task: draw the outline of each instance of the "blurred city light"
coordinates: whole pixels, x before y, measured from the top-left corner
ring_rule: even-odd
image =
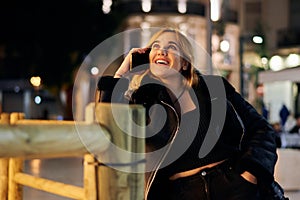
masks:
[[[34,76],[30,78],[30,83],[35,87],[39,87],[41,84],[41,78],[38,76]]]
[[[262,64],[265,65],[268,63],[268,59],[266,57],[262,57],[261,60]]]
[[[262,44],[263,42],[263,38],[260,36],[253,36],[252,41],[256,44]]]
[[[261,59],[262,67],[266,69],[267,69],[268,63],[268,59],[266,57],[262,57]]]
[[[14,89],[15,93],[18,93],[20,91],[20,87],[19,86],[15,86]]]
[[[102,10],[104,14],[108,14],[111,10],[112,0],[103,0]]]
[[[210,0],[211,6],[211,20],[214,21],[218,21],[220,18],[220,14],[221,16],[220,12],[222,3],[222,0]]]
[[[270,64],[270,68],[274,71],[276,71],[280,70],[284,68],[283,64],[283,60],[282,57],[281,57],[277,55],[276,55],[272,57],[271,58],[269,64]]]
[[[41,103],[42,99],[41,97],[37,95],[37,96],[34,97],[34,102],[39,105]]]
[[[230,44],[228,40],[224,40],[220,42],[220,50],[223,52],[228,52],[230,48]]]
[[[178,0],[178,12],[183,14],[187,12],[187,5],[186,0]]]
[[[300,55],[296,54],[289,54],[287,58],[286,59],[286,63],[287,67],[296,67],[296,66],[300,65]]]
[[[293,53],[286,56],[282,56],[276,55],[272,57],[271,56],[270,63],[270,67],[273,71],[277,71],[286,68],[296,67],[300,65],[300,55],[298,54]]]
[[[152,5],[151,0],[142,0],[142,10],[145,12],[150,12],[151,11],[151,7]]]
[[[92,67],[90,72],[91,72],[92,75],[98,75],[99,71],[100,70],[96,67]]]

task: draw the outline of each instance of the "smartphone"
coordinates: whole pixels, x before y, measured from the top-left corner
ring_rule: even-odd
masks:
[[[131,64],[130,71],[137,71],[146,70],[144,69],[148,68],[149,64],[149,54],[151,50],[151,48],[148,49],[144,52],[146,53],[132,53],[132,59]]]

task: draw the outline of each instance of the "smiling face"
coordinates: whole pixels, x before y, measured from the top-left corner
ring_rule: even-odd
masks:
[[[176,76],[180,75],[179,71],[181,71],[184,66],[184,62],[180,55],[181,54],[180,49],[179,42],[174,32],[164,32],[158,36],[152,44],[151,46],[151,50],[149,55],[150,65],[150,70],[152,74],[160,78],[167,78],[171,76],[178,75]]]

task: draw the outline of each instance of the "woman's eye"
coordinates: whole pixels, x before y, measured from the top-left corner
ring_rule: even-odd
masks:
[[[155,43],[155,44],[152,45],[152,48],[155,49],[159,49],[160,47],[160,45]]]
[[[174,45],[170,45],[169,44],[168,49],[174,50],[177,50],[177,47]]]

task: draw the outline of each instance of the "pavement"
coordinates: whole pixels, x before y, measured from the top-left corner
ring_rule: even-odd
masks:
[[[27,160],[25,162],[24,169],[25,173],[31,174],[35,176],[52,180],[60,182],[77,186],[83,187],[83,158],[75,157],[70,158],[41,159]],[[63,197],[53,194],[28,187],[24,186],[23,189],[23,200],[70,200],[70,198]]]

